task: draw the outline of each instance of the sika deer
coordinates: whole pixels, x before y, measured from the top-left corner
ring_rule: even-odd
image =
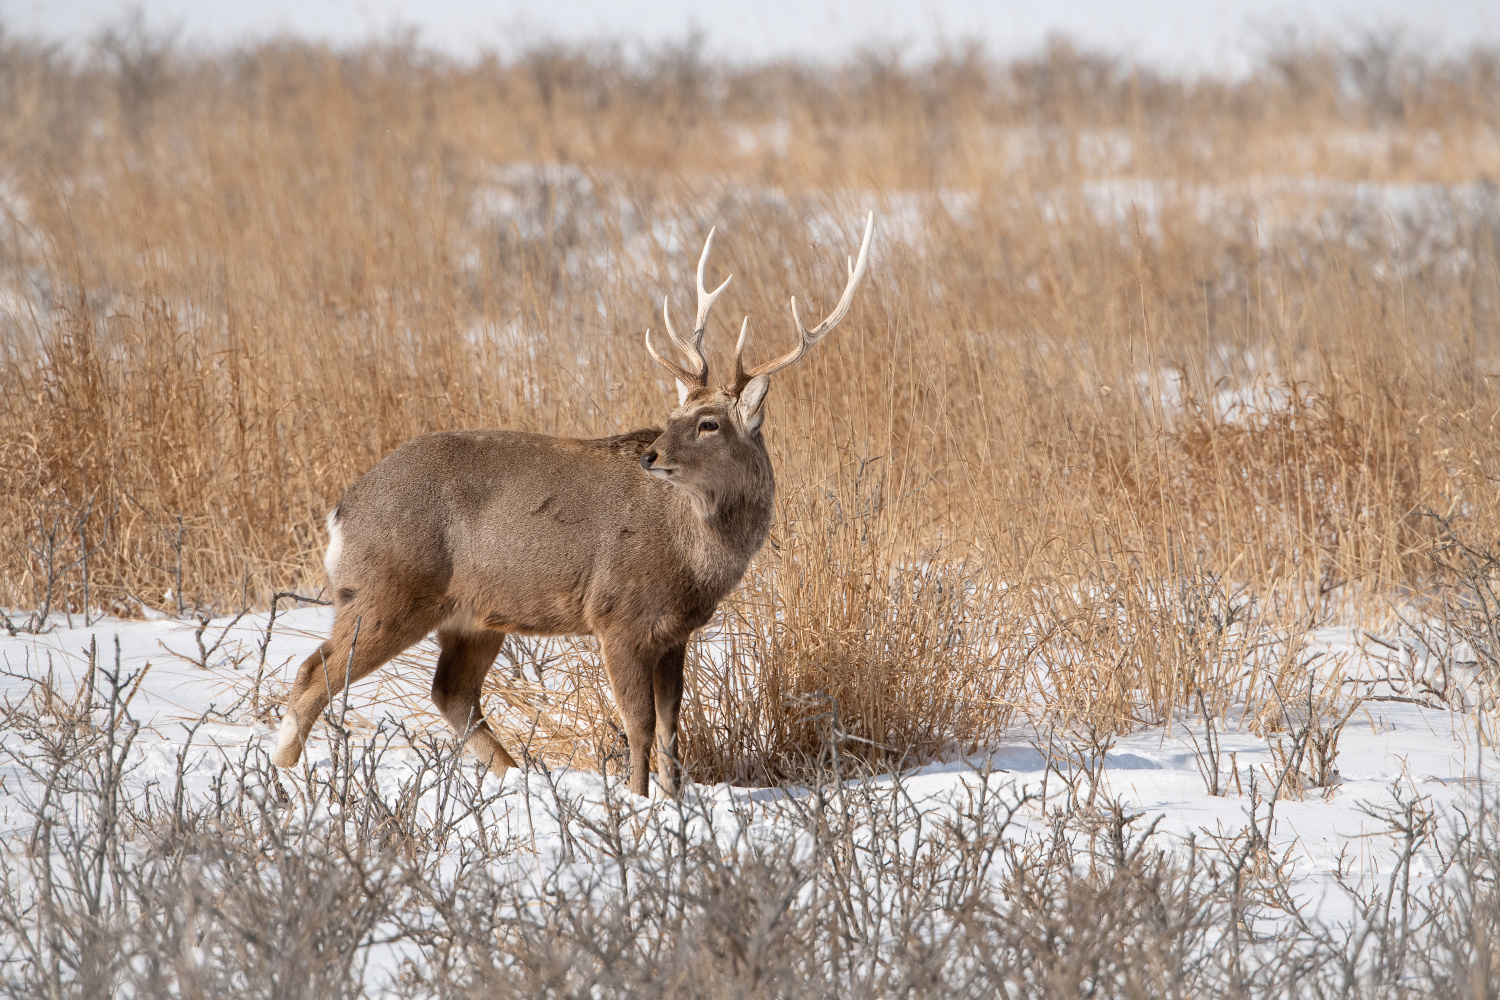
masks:
[[[677,791],[676,741],[686,642],[738,582],[767,535],[773,516],[774,476],[760,429],[771,374],[794,363],[843,319],[865,272],[873,228],[872,212],[842,297],[826,319],[809,331],[790,302],[800,341],[789,353],[747,371],[742,362],[748,318],[741,325],[732,384],[712,389],[702,346],[710,310],[730,279],[709,293],[703,281],[714,233],[708,235],[697,269],[698,311],[691,339],[679,338],[663,301],[667,333],[689,361],[684,367],[658,354],[646,331],[646,348],[677,380],[680,404],[662,427],[582,441],[507,431],[450,431],[421,436],[397,449],[348,489],[328,517],[330,543],[325,562],[337,610],[331,636],[298,670],[272,761],[280,767],[294,766],[316,718],[349,681],[361,679],[436,629],[441,649],[432,686],[433,701],[470,750],[498,777],[515,764],[486,721],[480,703],[481,685],[506,635],[596,635],[630,747],[630,790],[646,795],[654,733],[661,785],[669,794]]]

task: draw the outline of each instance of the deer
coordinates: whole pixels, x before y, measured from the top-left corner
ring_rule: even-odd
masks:
[[[747,370],[743,365],[749,317],[741,323],[731,382],[712,388],[703,344],[711,310],[733,276],[709,292],[703,283],[715,233],[711,228],[697,266],[697,315],[690,337],[678,336],[665,295],[661,312],[669,339],[687,360],[683,365],[659,353],[647,328],[644,346],[675,379],[679,403],[662,425],[591,440],[500,430],[451,430],[427,434],[398,447],[346,490],[327,517],[329,543],[324,563],[335,608],[330,636],[297,668],[271,760],[280,769],[296,766],[315,721],[337,695],[435,631],[439,650],[431,687],[432,702],[472,755],[499,779],[517,763],[501,744],[482,710],[480,689],[507,636],[595,636],[628,745],[628,790],[648,796],[653,743],[660,787],[667,796],[681,793],[678,729],[687,642],[738,584],[767,537],[774,515],[775,480],[761,428],[771,376],[797,362],[842,322],[865,275],[875,220],[870,212],[856,259],[847,259],[847,284],[832,312],[810,330],[804,326],[794,296],[790,312],[800,339],[787,353]]]

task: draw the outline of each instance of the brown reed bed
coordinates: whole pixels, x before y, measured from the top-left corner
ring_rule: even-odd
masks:
[[[1254,703],[1298,676],[1296,637],[1329,615],[1369,616],[1437,584],[1429,509],[1461,518],[1477,539],[1500,536],[1497,372],[1500,57],[1484,51],[1439,61],[1386,45],[1279,50],[1243,82],[1174,79],[1059,44],[1030,59],[999,65],[968,49],[920,65],[869,53],[837,67],[712,65],[690,46],[649,53],[545,50],[463,66],[399,45],[340,52],[292,43],[198,55],[126,34],[84,59],[14,40],[0,44],[0,255],[0,605],[78,614],[265,604],[276,590],[321,587],[322,517],[345,486],[403,440],[436,429],[494,425],[588,437],[654,423],[674,398],[639,343],[665,291],[682,298],[703,233],[717,224],[721,268],[736,275],[721,313],[752,315],[753,354],[777,351],[789,335],[788,296],[826,306],[864,209],[881,218],[873,270],[844,329],[775,387],[768,433],[782,498],[773,538],[714,630],[727,636],[695,667],[685,723],[688,764],[699,777],[775,778],[841,726],[865,754],[895,761],[977,742],[1024,716],[1111,728],[1161,723],[1203,691],[1211,704]],[[506,728],[551,756],[608,737],[608,700],[585,644],[562,662],[577,688],[545,711],[496,688]],[[726,363],[728,328],[710,331],[711,360]]]

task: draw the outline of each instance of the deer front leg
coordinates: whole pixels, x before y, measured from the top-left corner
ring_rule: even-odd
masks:
[[[657,765],[657,771],[663,790],[670,795],[680,795],[681,768],[678,753],[678,720],[683,688],[685,645],[678,645],[664,652],[657,662],[653,677]]]
[[[647,652],[622,639],[606,637],[603,641],[604,665],[625,729],[630,752],[629,787],[633,794],[644,796],[649,793],[650,760],[652,741],[657,722],[653,680],[653,674],[660,655],[653,651]]]

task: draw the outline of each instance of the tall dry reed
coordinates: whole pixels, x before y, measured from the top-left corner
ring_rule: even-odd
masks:
[[[639,343],[666,291],[682,302],[707,227],[719,226],[719,267],[736,275],[720,313],[751,315],[754,356],[781,349],[791,333],[786,298],[828,306],[863,210],[881,218],[872,272],[845,327],[774,387],[767,435],[781,486],[774,534],[694,669],[686,726],[689,763],[700,776],[775,776],[838,729],[853,752],[900,759],[984,739],[1024,714],[1108,727],[1161,722],[1202,691],[1214,706],[1263,698],[1300,668],[1284,650],[1324,615],[1361,615],[1429,583],[1430,509],[1467,518],[1481,537],[1500,535],[1496,237],[1500,230],[1500,57],[1485,51],[1443,61],[1375,42],[1345,50],[1287,47],[1241,82],[1174,79],[1058,44],[1033,58],[998,65],[973,48],[920,64],[868,53],[837,67],[713,65],[690,45],[649,53],[552,49],[462,66],[410,46],[343,51],[284,42],[203,56],[125,31],[84,59],[12,39],[0,46],[0,329],[0,603],[73,614],[264,603],[275,590],[321,587],[322,517],[343,488],[403,440],[436,429],[490,425],[590,437],[659,421],[673,396]],[[501,694],[510,727],[555,754],[587,737],[608,743],[603,688],[585,650],[570,660],[579,687],[528,714],[520,687]],[[711,360],[726,364],[728,326],[710,331]]]

